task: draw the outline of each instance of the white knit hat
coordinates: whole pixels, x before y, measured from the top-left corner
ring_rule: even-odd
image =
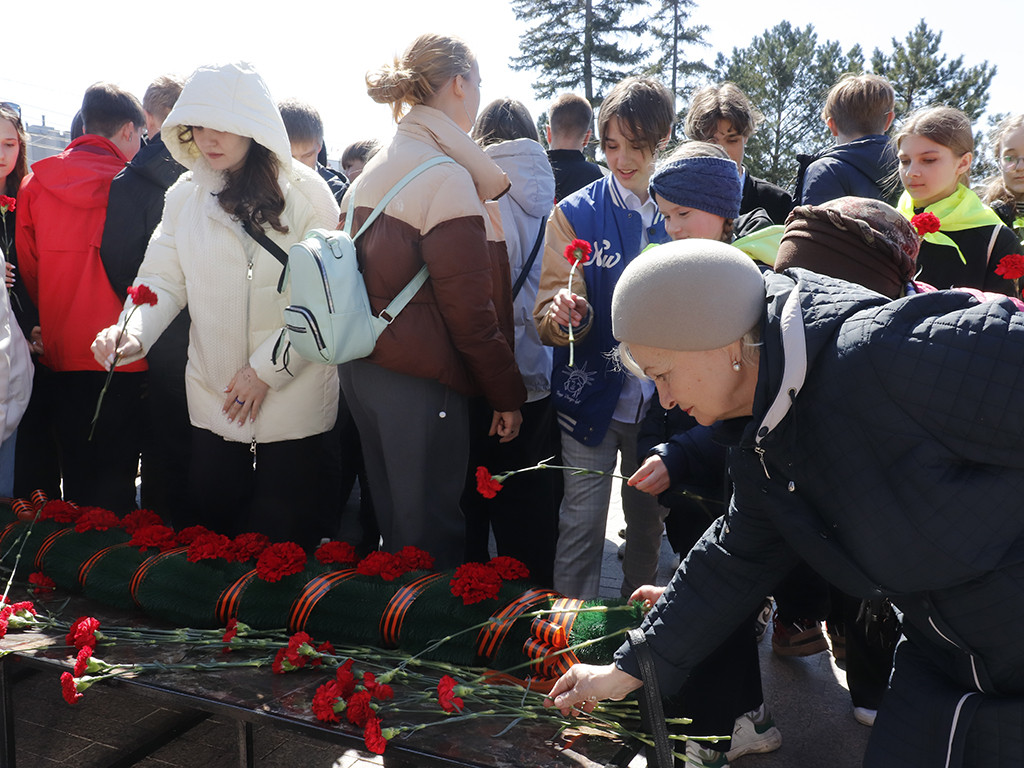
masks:
[[[687,238],[648,249],[627,265],[614,290],[611,309],[613,335],[619,341],[670,350],[699,351],[718,349],[738,340],[759,322],[766,306],[766,293],[762,274],[751,258],[737,248],[719,241]]]

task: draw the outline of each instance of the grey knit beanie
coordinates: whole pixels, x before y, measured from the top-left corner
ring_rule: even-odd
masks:
[[[766,305],[766,291],[761,272],[750,257],[731,245],[711,240],[685,239],[648,249],[628,264],[614,289],[611,308],[613,336],[619,341],[670,350],[703,351],[721,348],[741,338],[759,322]]]
[[[736,165],[732,160],[716,157],[685,157],[664,162],[656,170],[649,183],[649,191],[676,205],[701,210],[729,219],[734,219],[739,216],[742,197],[742,188]]]

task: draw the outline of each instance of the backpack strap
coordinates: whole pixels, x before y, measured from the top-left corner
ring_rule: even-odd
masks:
[[[1003,225],[999,224],[993,226],[993,231],[988,246],[986,264],[990,264],[995,245],[999,234]]]
[[[544,238],[544,234],[546,230],[547,216],[541,219],[538,235],[530,255],[522,268],[520,273],[512,289],[511,299],[514,302],[523,286],[534,263]]]
[[[355,235],[351,235],[351,224],[354,211],[354,194],[350,194],[344,231],[351,236],[354,242],[373,222],[391,201],[406,185],[423,172],[432,167],[446,163],[455,163],[454,159],[446,155],[439,155],[428,159],[410,171],[397,182],[384,196],[371,212]]]
[[[642,629],[636,628],[628,631],[627,638],[638,665],[643,683],[642,690],[637,694],[642,724],[653,737],[653,744],[647,747],[647,763],[650,768],[671,768],[675,763],[666,723],[652,652],[646,642],[646,637]]]
[[[261,228],[254,226],[248,219],[242,223],[244,231],[280,262],[283,268],[278,283],[277,289],[278,293],[282,293],[287,272],[288,264],[288,254],[279,246],[271,240]]]

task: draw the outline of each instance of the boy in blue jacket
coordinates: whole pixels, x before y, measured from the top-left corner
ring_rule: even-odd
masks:
[[[599,139],[611,174],[562,199],[548,223],[541,278],[534,316],[542,342],[554,346],[552,395],[562,433],[563,464],[613,473],[620,453],[622,473],[628,476],[637,468],[636,443],[639,426],[654,393],[653,385],[628,375],[609,355],[616,345],[611,332],[610,305],[613,289],[625,266],[649,244],[668,242],[663,219],[647,191],[657,151],[668,141],[674,119],[674,103],[667,89],[655,80],[632,77],[617,84],[603,102],[598,121]],[[570,597],[590,598],[598,596],[611,476],[566,473],[554,574],[554,588]],[[627,531],[621,592],[627,598],[637,587],[655,581],[665,510],[651,497],[624,485],[621,496]],[[578,267],[570,287],[570,265],[564,251],[576,239],[587,241],[592,251],[589,262]],[[571,323],[573,354],[569,354]]]

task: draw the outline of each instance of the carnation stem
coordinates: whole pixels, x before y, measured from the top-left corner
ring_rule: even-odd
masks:
[[[568,363],[570,368],[574,366],[574,332],[572,318],[570,309],[570,314],[568,328],[569,354],[569,359]],[[573,261],[570,270],[568,284],[568,290],[571,297],[572,291],[572,280],[577,267],[578,261]]]

